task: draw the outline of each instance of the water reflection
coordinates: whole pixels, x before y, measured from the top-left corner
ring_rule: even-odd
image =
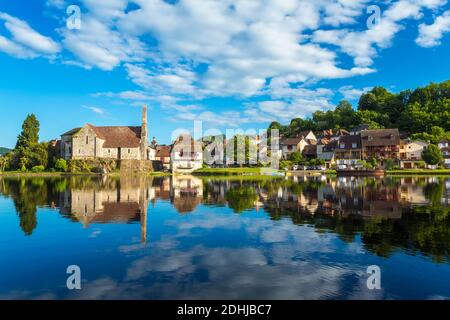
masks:
[[[0,178],[0,194],[6,197],[0,203],[0,218],[14,215],[14,219],[5,218],[0,226],[0,256],[8,256],[9,260],[0,270],[5,275],[3,297],[33,298],[40,294],[54,298],[260,298],[307,299],[332,298],[422,298],[435,295],[450,296],[450,220],[449,215],[450,179],[433,177],[385,178],[335,178],[329,177],[259,178],[239,177],[228,179],[200,178],[191,176],[157,177],[126,177],[108,178],[71,176],[66,178]],[[90,268],[89,281],[82,293],[70,295],[61,288],[64,279],[55,278],[53,289],[46,293],[38,286],[49,280],[36,277],[36,288],[29,288],[28,271],[17,269],[17,265],[26,265],[35,270],[45,270],[44,274],[57,274],[69,264],[85,260],[83,267]],[[384,292],[369,292],[364,291],[365,267],[371,264],[384,265]],[[94,242],[86,242],[87,230],[90,238],[98,231],[102,235]],[[16,290],[20,283],[26,290],[19,295]],[[12,234],[10,220],[20,235]],[[402,274],[405,268],[411,273]]]
[[[448,257],[448,250],[450,243],[449,217],[450,180],[442,178],[356,178],[296,177],[292,179],[228,180],[204,179],[191,176],[177,176],[165,178],[124,177],[117,178],[75,177],[48,179],[40,178],[0,178],[0,193],[13,199],[14,205],[20,220],[20,228],[29,237],[38,226],[36,215],[38,207],[58,208],[62,215],[87,227],[92,224],[117,223],[140,223],[142,228],[141,240],[145,243],[147,236],[147,209],[150,202],[154,207],[157,201],[169,201],[178,212],[184,215],[194,212],[200,204],[211,206],[227,206],[239,213],[254,209],[264,209],[275,221],[287,216],[297,225],[307,224],[315,227],[318,232],[336,232],[344,241],[351,242],[360,233],[366,247],[378,255],[389,256],[397,247],[432,255],[438,262]]]

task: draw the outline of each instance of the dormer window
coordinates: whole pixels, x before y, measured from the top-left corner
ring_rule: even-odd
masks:
[[[373,141],[373,137],[369,135],[368,137],[368,141]]]
[[[391,140],[394,140],[395,138],[393,134],[391,134],[390,137]]]

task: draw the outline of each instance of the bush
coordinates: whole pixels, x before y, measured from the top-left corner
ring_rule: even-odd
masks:
[[[37,165],[39,166],[35,166],[30,170],[35,173],[43,172],[45,169],[46,168],[42,165]]]
[[[392,159],[387,159],[385,163],[385,166],[387,170],[390,170],[394,169],[395,165],[395,161]]]
[[[62,159],[58,159],[55,163],[55,169],[62,172],[66,172],[67,170],[67,164],[66,160]]]
[[[293,163],[292,162],[287,160],[284,160],[280,162],[280,169],[284,169],[283,170],[286,168],[291,169],[293,165]]]

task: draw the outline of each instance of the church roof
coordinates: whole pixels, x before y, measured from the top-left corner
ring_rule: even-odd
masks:
[[[136,148],[140,146],[141,136],[141,127],[123,126],[108,126],[100,127],[87,124],[87,125],[96,135],[100,139],[104,140],[103,148]],[[82,128],[75,128],[63,134],[62,136],[72,136],[78,133]]]

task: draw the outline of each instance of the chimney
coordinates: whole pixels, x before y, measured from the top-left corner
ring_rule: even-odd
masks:
[[[148,160],[147,158],[148,138],[147,116],[147,105],[144,105],[142,109],[142,118],[141,137],[141,159],[144,160]]]

